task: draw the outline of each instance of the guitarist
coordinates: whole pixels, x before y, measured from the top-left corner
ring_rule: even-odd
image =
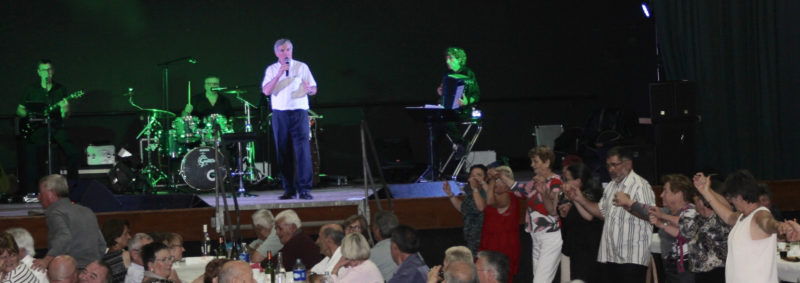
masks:
[[[43,110],[51,106],[58,105],[49,113],[51,134],[54,143],[53,148],[61,148],[66,157],[68,165],[68,179],[76,180],[78,176],[79,152],[73,143],[69,140],[66,132],[63,127],[63,120],[68,116],[69,104],[65,99],[67,95],[66,88],[53,80],[54,69],[51,60],[43,59],[37,63],[38,82],[33,83],[25,88],[22,100],[17,108],[16,114],[26,121],[30,118],[43,118]],[[23,142],[23,154],[21,162],[24,169],[21,194],[27,194],[26,200],[36,201],[35,196],[38,192],[37,180],[47,173],[43,166],[47,158],[47,125],[42,122],[29,122],[32,131]],[[58,170],[54,165],[53,170]]]

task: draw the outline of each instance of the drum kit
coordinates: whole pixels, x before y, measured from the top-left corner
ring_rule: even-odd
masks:
[[[139,142],[140,154],[142,164],[139,176],[147,182],[147,187],[152,189],[162,187],[176,188],[182,186],[181,181],[191,188],[200,191],[215,190],[217,173],[222,174],[223,181],[228,175],[239,177],[239,192],[244,193],[244,181],[254,185],[269,177],[255,169],[255,134],[251,125],[250,109],[256,107],[240,97],[235,97],[244,103],[245,115],[238,117],[226,117],[221,114],[211,114],[205,117],[187,116],[178,116],[169,111],[158,109],[141,109],[146,124],[136,138]],[[235,137],[239,143],[238,148],[225,140],[227,135]],[[225,159],[227,150],[229,149],[233,159]],[[248,138],[244,140],[240,137],[246,133]],[[241,124],[242,119],[245,123],[238,127],[233,126]],[[176,168],[177,163],[181,166]]]

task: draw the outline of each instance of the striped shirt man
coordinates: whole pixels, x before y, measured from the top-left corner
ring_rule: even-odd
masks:
[[[647,221],[639,218],[627,211],[623,207],[613,206],[614,195],[619,191],[626,193],[634,201],[651,205],[655,205],[655,195],[649,183],[643,178],[631,170],[629,174],[620,181],[612,181],[605,188],[602,197],[598,203],[599,208],[605,218],[597,261],[601,263],[635,264],[647,266],[651,255],[649,249],[652,230],[652,225]]]

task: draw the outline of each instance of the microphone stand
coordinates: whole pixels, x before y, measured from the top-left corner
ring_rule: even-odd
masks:
[[[190,56],[182,57],[170,60],[157,64],[158,67],[162,67],[162,82],[163,100],[163,104],[164,110],[169,111],[169,65],[173,63],[186,61],[192,64],[198,63],[197,60]],[[173,178],[167,178],[167,186],[171,188],[174,184]],[[171,158],[167,158],[167,168],[172,168],[172,162]]]

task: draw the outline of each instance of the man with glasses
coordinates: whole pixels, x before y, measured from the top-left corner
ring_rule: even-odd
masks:
[[[110,267],[102,261],[98,260],[93,262],[86,266],[86,268],[82,270],[79,275],[79,282],[84,283],[106,283],[111,282],[109,277],[110,271]]]
[[[144,276],[144,261],[142,255],[142,247],[147,244],[152,243],[153,241],[152,237],[145,233],[136,233],[129,241],[128,247],[130,250],[131,264],[127,271],[125,278],[125,283],[141,283]]]
[[[51,60],[43,59],[37,62],[37,71],[38,79],[24,89],[22,99],[18,105],[16,112],[17,116],[24,119],[20,130],[30,129],[23,143],[23,153],[19,159],[22,167],[22,184],[24,189],[19,191],[23,194],[28,194],[22,199],[26,202],[36,202],[37,184],[37,178],[42,175],[42,166],[47,157],[48,138],[52,138],[54,142],[52,149],[60,148],[64,152],[68,166],[68,179],[73,180],[78,179],[78,171],[80,160],[80,153],[76,147],[70,140],[63,126],[63,122],[68,116],[69,110],[68,93],[65,86],[53,80],[54,68]],[[55,107],[48,115],[50,126],[50,136],[48,137],[48,128],[43,121],[36,122],[28,118],[42,118],[47,107]],[[53,170],[59,169],[54,167]]]
[[[204,92],[192,95],[192,102],[195,104],[187,104],[181,113],[183,117],[189,115],[203,118],[211,114],[221,114],[227,117],[233,116],[234,111],[230,99],[219,94],[220,80],[218,76],[214,75],[210,75],[204,79]]]
[[[614,147],[608,151],[606,162],[607,169],[612,180],[605,188],[601,199],[596,203],[590,201],[584,197],[582,193],[571,187],[567,193],[577,208],[587,211],[592,215],[586,219],[591,220],[592,216],[604,220],[603,228],[598,256],[598,260],[603,266],[602,270],[603,282],[644,282],[646,277],[646,269],[650,259],[649,247],[652,228],[647,216],[631,212],[630,207],[618,206],[617,195],[626,194],[636,203],[651,205],[655,205],[655,194],[647,181],[632,170],[632,154],[629,150],[619,147]]]

